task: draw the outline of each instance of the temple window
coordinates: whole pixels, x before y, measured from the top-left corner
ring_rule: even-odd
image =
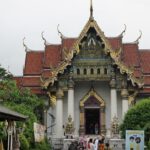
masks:
[[[93,73],[94,75],[94,69],[92,67],[90,71],[92,75]]]
[[[87,73],[87,69],[84,68],[83,72],[85,76]]]
[[[107,68],[104,68],[104,74],[107,74]]]
[[[100,68],[97,69],[97,74],[100,74]]]
[[[77,74],[80,75],[80,69],[78,67],[77,72]]]

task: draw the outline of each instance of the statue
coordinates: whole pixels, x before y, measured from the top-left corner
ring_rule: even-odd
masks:
[[[119,122],[117,117],[115,116],[114,116],[111,127],[111,131],[113,136],[115,135],[119,135]]]
[[[65,134],[68,135],[72,135],[75,129],[73,123],[71,115],[69,115],[67,123],[65,127]]]

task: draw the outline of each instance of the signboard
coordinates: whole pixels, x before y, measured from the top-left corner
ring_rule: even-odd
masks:
[[[126,150],[144,150],[144,131],[140,130],[126,130]]]
[[[45,136],[45,126],[34,122],[34,134],[35,142],[40,142],[44,140]]]

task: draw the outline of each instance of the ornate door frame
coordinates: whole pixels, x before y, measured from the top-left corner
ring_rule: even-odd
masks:
[[[99,96],[95,90],[93,89],[95,88],[91,88],[89,92],[80,100],[80,126],[79,133],[80,135],[84,135],[85,133],[85,110],[84,112],[86,105],[85,107],[85,103],[89,100],[90,97],[94,97],[97,101],[99,103],[100,113],[100,123],[101,121],[100,126],[100,134],[105,134],[105,130],[106,132],[105,127],[105,103],[101,96]]]

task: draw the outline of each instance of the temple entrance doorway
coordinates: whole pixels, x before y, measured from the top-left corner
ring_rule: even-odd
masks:
[[[85,134],[91,135],[95,135],[100,133],[100,109],[98,108],[85,108]]]

